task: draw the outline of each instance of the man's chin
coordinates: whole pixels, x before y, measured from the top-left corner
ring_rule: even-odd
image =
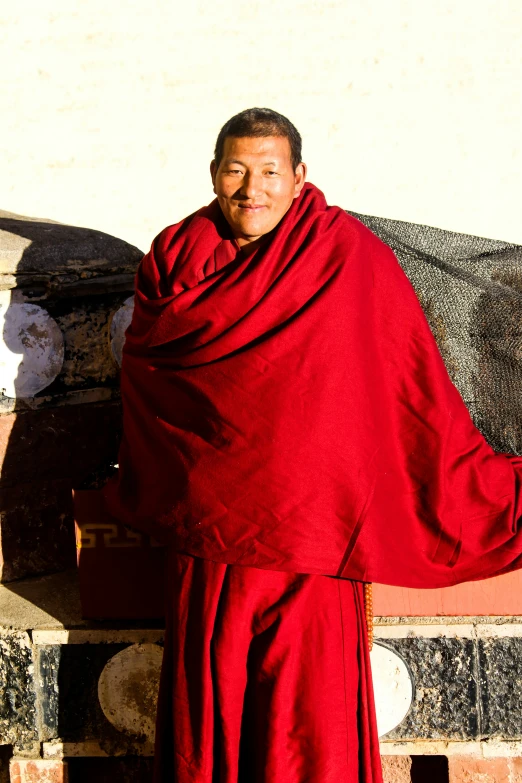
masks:
[[[268,233],[272,230],[271,227],[267,227],[266,225],[256,225],[249,222],[247,225],[243,224],[237,226],[237,232],[245,239],[252,241],[259,238]]]

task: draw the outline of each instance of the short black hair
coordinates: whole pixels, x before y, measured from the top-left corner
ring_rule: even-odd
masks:
[[[297,167],[302,161],[302,139],[297,129],[286,117],[271,109],[254,107],[243,111],[230,118],[221,129],[218,135],[215,147],[214,155],[215,167],[219,167],[223,154],[225,139],[229,137],[237,138],[278,136],[287,138],[289,142],[291,151],[291,161],[295,172]]]

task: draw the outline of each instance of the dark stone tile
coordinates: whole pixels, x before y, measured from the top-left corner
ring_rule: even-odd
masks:
[[[509,739],[522,738],[522,638],[510,637],[479,640],[478,647],[479,652],[481,703],[483,719],[483,733],[487,736],[501,736]]]
[[[70,644],[62,646],[61,651],[58,678],[59,701],[58,712],[58,736],[65,742],[79,742],[92,739],[102,740],[106,737],[107,741],[124,739],[105,718],[98,699],[98,680],[107,662],[119,652],[129,646],[128,644]]]
[[[58,678],[60,662],[61,649],[60,645],[43,645],[37,647],[35,651],[35,686],[37,695],[39,736],[41,741],[48,741],[52,739],[59,738],[58,727],[59,701],[59,685]]]
[[[477,684],[475,678],[475,649],[473,640],[440,638],[433,639],[415,638],[386,640],[386,644],[396,650],[405,660],[413,676],[415,690],[411,709],[401,724],[385,737],[392,739],[444,739],[465,740],[478,737]]]
[[[20,749],[33,746],[37,739],[36,718],[36,700],[33,679],[33,666],[32,651],[27,634],[23,632],[1,633],[0,640],[0,744],[15,745]]]

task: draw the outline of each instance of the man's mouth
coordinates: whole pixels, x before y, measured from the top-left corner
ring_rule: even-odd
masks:
[[[238,206],[240,209],[252,212],[255,212],[263,209],[266,208],[265,205],[257,205],[239,204]]]

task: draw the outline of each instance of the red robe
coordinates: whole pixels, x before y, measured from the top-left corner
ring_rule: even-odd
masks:
[[[166,634],[156,738],[154,783],[382,783],[367,639],[365,633],[363,589],[360,583],[345,579],[228,565],[176,553],[171,549],[168,567],[168,589]]]
[[[110,511],[125,522],[163,539],[176,552],[224,565],[286,572],[417,587],[440,587],[492,575],[521,566],[522,536],[520,532],[522,459],[495,453],[474,426],[463,401],[450,380],[415,293],[391,251],[361,223],[337,207],[328,207],[321,192],[307,184],[268,241],[247,259],[239,251],[216,201],[158,236],[137,272],[134,318],[127,334],[122,369],[124,428],[119,475],[105,490]],[[179,781],[207,780],[188,774]],[[171,599],[188,594],[183,586]],[[358,625],[360,648],[364,625]],[[205,578],[195,593],[205,590]]]

